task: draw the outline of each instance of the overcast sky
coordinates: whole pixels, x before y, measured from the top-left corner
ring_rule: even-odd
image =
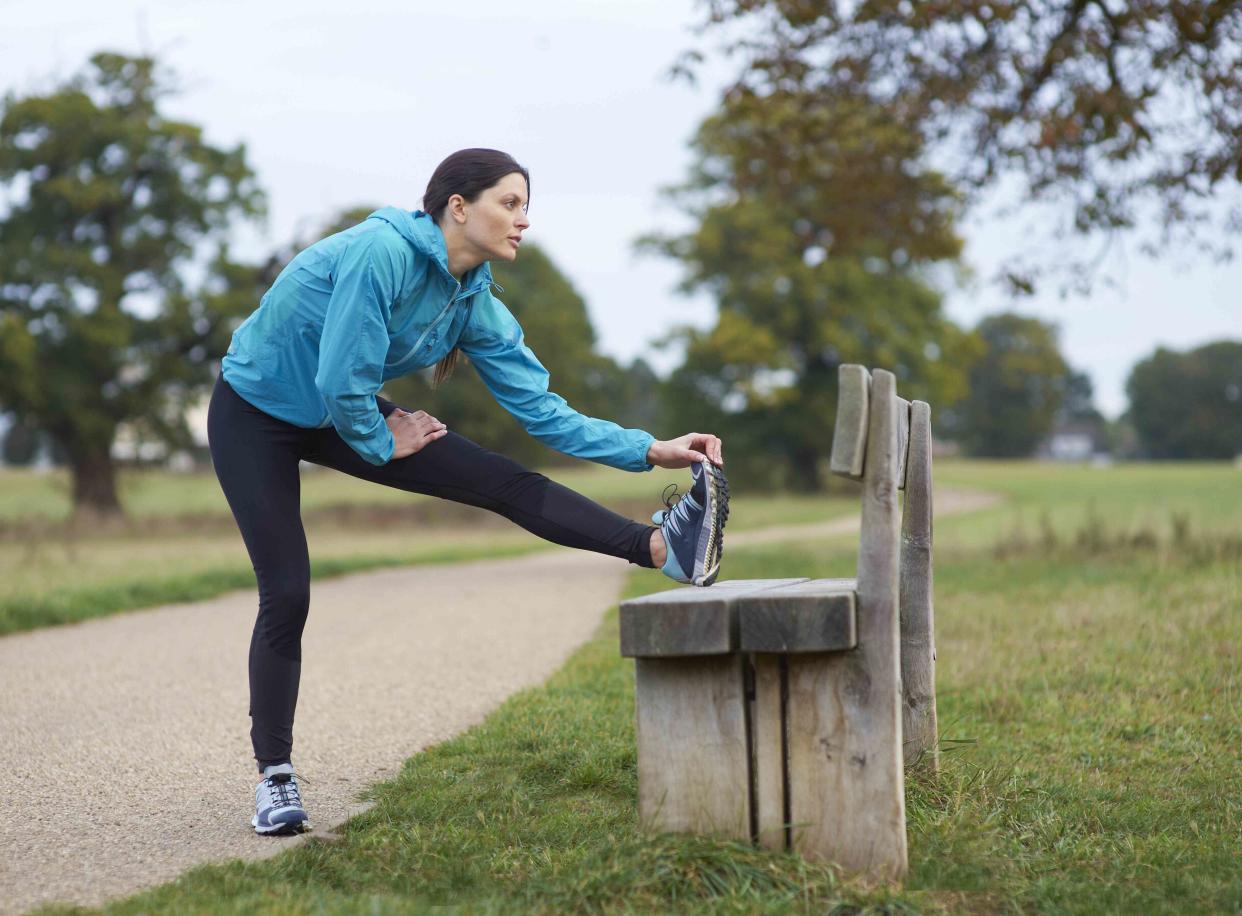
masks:
[[[417,207],[431,169],[450,151],[471,145],[508,150],[532,171],[531,239],[545,248],[587,301],[603,350],[625,361],[641,354],[662,370],[674,357],[652,349],[675,324],[711,325],[715,305],[704,297],[688,299],[672,292],[680,272],[674,262],[633,255],[633,239],[655,228],[676,229],[685,223],[659,196],[658,188],[681,181],[691,160],[685,143],[715,102],[711,76],[699,90],[664,78],[670,63],[694,40],[689,27],[697,18],[692,0],[627,0],[422,3],[405,0],[367,0],[359,3],[141,0],[0,0],[0,91],[41,92],[77,70],[96,49],[152,52],[178,72],[185,91],[166,105],[170,113],[203,125],[208,141],[221,146],[243,142],[270,200],[267,226],[239,239],[239,252],[257,256],[313,229],[342,207],[366,204]],[[1187,269],[1143,258],[1134,244],[1113,266],[1122,288],[1064,300],[1048,291],[1018,308],[1059,323],[1064,353],[1095,381],[1098,405],[1111,416],[1125,409],[1124,381],[1132,365],[1159,345],[1181,349],[1219,338],[1242,339],[1242,263],[1220,268],[1199,260]],[[1030,220],[974,218],[965,225],[967,262],[982,278],[1032,238]],[[945,291],[950,315],[966,325],[1007,305],[998,291],[980,283]]]

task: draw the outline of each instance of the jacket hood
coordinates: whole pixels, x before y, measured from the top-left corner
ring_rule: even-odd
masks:
[[[389,223],[408,241],[415,250],[438,264],[447,278],[456,282],[449,272],[446,245],[442,231],[429,214],[421,210],[409,211],[394,207],[384,207],[371,214],[367,219],[379,219]],[[462,289],[491,286],[493,282],[490,263],[486,261],[467,273],[462,282]]]

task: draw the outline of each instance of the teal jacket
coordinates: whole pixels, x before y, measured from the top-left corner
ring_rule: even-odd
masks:
[[[493,296],[490,265],[485,263],[467,273],[460,284],[449,272],[444,237],[434,220],[423,212],[384,207],[359,224],[313,244],[293,258],[261,300],[259,308],[235,331],[221,368],[225,379],[241,397],[270,415],[302,428],[331,427],[368,462],[381,466],[392,458],[394,440],[374,400],[383,382],[435,364],[456,345],[467,356],[496,400],[534,436],[560,452],[628,470],[650,470],[645,456],[654,438],[650,433],[582,415],[549,390],[549,374],[524,342],[522,328],[503,303]]]

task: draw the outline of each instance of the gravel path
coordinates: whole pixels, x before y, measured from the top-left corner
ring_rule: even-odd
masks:
[[[0,914],[17,913],[50,900],[93,905],[171,879],[194,865],[213,860],[263,858],[302,840],[256,837],[249,825],[255,774],[248,738],[246,658],[257,598],[248,590],[204,602],[169,606],[0,638]],[[617,560],[578,551],[563,550],[519,558],[373,572],[315,583],[303,647],[303,673],[294,756],[319,835],[360,809],[354,799],[361,789],[396,772],[406,758],[475,724],[515,691],[544,681],[597,627],[605,610],[616,602],[630,566]],[[732,534],[729,547],[846,533],[857,529],[858,518]],[[983,494],[938,494],[937,515],[980,508],[996,500]]]
[[[247,590],[200,603],[172,606],[6,637],[0,644],[0,913],[14,913],[54,899],[92,905],[172,878],[203,861],[263,856],[289,847],[291,840],[257,837],[249,825],[256,774],[248,741],[246,658],[257,598]],[[374,572],[315,583],[303,648],[303,673],[293,759],[310,781],[305,787],[308,808],[318,828],[338,824],[356,810],[356,792],[396,772],[407,757],[470,727],[518,689],[544,681],[597,627],[604,611],[618,599],[629,564],[584,552],[566,550],[520,558]]]

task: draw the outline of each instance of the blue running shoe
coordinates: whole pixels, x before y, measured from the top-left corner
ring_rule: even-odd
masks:
[[[302,805],[297,779],[291,764],[280,764],[266,767],[263,772],[264,779],[256,786],[256,814],[251,823],[257,833],[267,835],[300,833],[311,827],[307,814]]]
[[[692,465],[692,488],[674,504],[667,490],[664,499],[666,509],[657,511],[652,517],[653,523],[660,526],[667,550],[667,559],[662,569],[663,573],[678,582],[708,587],[717,579],[723,550],[723,531],[728,515],[729,492],[727,481],[721,469],[707,460]]]

